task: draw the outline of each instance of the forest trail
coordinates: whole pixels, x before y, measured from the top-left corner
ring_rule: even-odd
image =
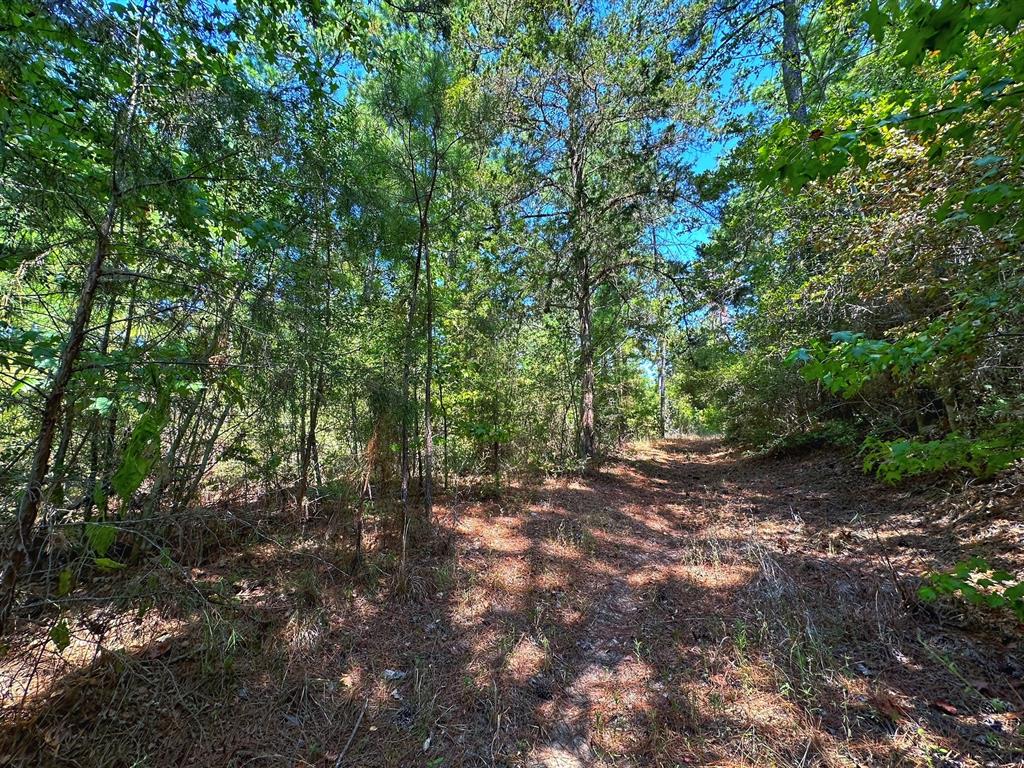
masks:
[[[908,620],[898,589],[913,596],[916,581],[896,586],[891,569],[913,563],[918,573],[934,554],[917,547],[950,546],[950,537],[918,529],[919,501],[865,479],[849,456],[746,459],[714,439],[689,438],[639,446],[585,478],[549,483],[517,513],[464,517],[459,525],[463,590],[451,613],[454,627],[473,636],[463,665],[481,687],[493,686],[509,743],[514,737],[528,766],[653,765],[921,765],[941,753],[949,766],[999,764],[1008,757],[990,733],[1012,733],[1014,721],[966,714],[979,707],[962,680],[982,680],[1008,697],[1020,695],[1010,684],[1018,662],[922,614]],[[932,653],[948,660],[951,669],[936,669]]]
[[[891,568],[899,572],[900,590],[913,594],[913,575],[957,555],[941,520],[920,521],[921,495],[879,487],[861,475],[852,458],[818,453],[778,459],[749,459],[710,438],[687,438],[634,447],[583,477],[562,477],[509,489],[501,498],[439,503],[438,538],[413,561],[410,596],[400,599],[372,576],[388,567],[384,560],[368,561],[369,584],[356,590],[330,567],[329,535],[317,530],[307,542],[227,551],[193,572],[198,584],[230,584],[243,613],[230,627],[237,647],[229,673],[212,671],[211,637],[223,631],[204,614],[185,619],[165,610],[160,627],[134,626],[132,638],[150,634],[111,661],[101,655],[83,669],[55,678],[42,707],[18,728],[0,728],[0,754],[21,755],[25,764],[185,765],[446,766],[785,766],[1008,765],[1021,758],[1013,735],[1020,710],[1021,662],[997,635],[968,634],[954,616],[902,603]]]

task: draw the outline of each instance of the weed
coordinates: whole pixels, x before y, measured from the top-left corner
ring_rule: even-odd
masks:
[[[650,655],[650,651],[639,638],[633,638],[634,654],[638,662],[643,663]]]
[[[217,679],[222,687],[234,671],[236,655],[244,644],[244,638],[235,623],[228,619],[220,611],[208,609],[202,612],[201,623],[202,636],[200,641],[201,655],[201,670],[205,676]]]
[[[596,541],[593,536],[583,524],[577,522],[564,520],[559,523],[554,539],[558,544],[567,548],[574,549],[588,555],[592,555],[596,548]]]
[[[743,620],[737,620],[734,625],[733,643],[738,657],[742,660],[746,658],[747,650],[749,646],[746,624]]]
[[[455,585],[456,563],[454,559],[447,559],[437,566],[433,575],[435,591],[440,592],[448,592]]]

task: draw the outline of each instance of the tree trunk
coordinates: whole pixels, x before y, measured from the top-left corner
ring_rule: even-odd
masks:
[[[319,444],[315,431],[313,434],[312,466],[314,474],[314,478],[318,487],[323,487],[324,483],[322,471],[322,466],[319,451]]]
[[[309,420],[301,454],[299,486],[297,492],[297,508],[305,520],[306,516],[303,507],[308,487],[309,469],[315,446],[317,423],[323,397],[325,382],[324,368],[321,363],[318,368],[315,380],[311,382],[314,390],[310,393],[309,404]]]
[[[416,447],[416,455],[413,464],[413,470],[417,477],[417,486],[418,490],[422,495],[423,487],[423,456],[420,421],[420,405],[419,392],[414,392],[412,406],[414,423],[413,424],[413,442]]]
[[[4,631],[13,608],[17,577],[27,558],[33,528],[39,511],[45,479],[49,468],[51,453],[66,390],[83,344],[104,263],[110,255],[111,246],[110,235],[117,206],[112,199],[105,219],[98,229],[95,253],[87,271],[68,338],[43,406],[36,446],[31,467],[17,511],[16,522],[8,552],[0,572],[0,634]]]
[[[804,97],[801,58],[799,39],[800,10],[798,6],[798,0],[783,0],[782,9],[783,19],[782,64],[783,85],[790,117],[798,123],[808,124],[807,106]]]
[[[438,385],[439,405],[441,410],[442,422],[443,446],[442,463],[443,461],[443,489],[446,494],[449,489],[449,430],[447,410],[444,400],[442,380],[438,379]]]
[[[594,399],[595,389],[594,354],[592,332],[592,313],[589,277],[589,270],[586,265],[583,271],[584,275],[581,286],[581,296],[579,306],[579,320],[580,326],[579,335],[581,376],[580,399],[580,454],[583,459],[593,458],[596,454],[595,409]]]
[[[659,398],[659,435],[663,440],[666,436],[666,346],[664,338],[659,340],[658,382]]]
[[[170,487],[175,498],[180,498],[185,494],[176,490],[188,485],[189,479],[179,481],[176,468],[183,443],[189,432],[195,429],[193,421],[200,421],[202,405],[205,402],[208,390],[203,389],[197,397],[183,407],[178,428],[167,451],[162,457],[157,469],[154,480],[143,509],[144,519],[148,519],[154,516],[159,505],[165,488]],[[239,283],[225,311],[211,335],[202,360],[207,363],[215,352],[219,340],[230,324],[234,309],[243,292],[243,284]]]
[[[107,512],[107,500],[106,480],[111,476],[113,471],[111,467],[113,446],[113,435],[108,432],[108,438],[102,446],[102,460],[101,456],[100,433],[104,423],[97,412],[90,430],[91,435],[90,470],[88,489],[89,494],[84,512],[84,519],[88,521],[92,517],[93,505],[97,505],[100,519],[105,519]],[[98,350],[101,357],[106,356],[108,352],[116,303],[116,295],[110,295],[103,333]],[[106,421],[109,427],[110,416]]]
[[[202,456],[195,464],[195,468],[188,484],[176,500],[172,509],[172,516],[182,511],[185,505],[197,496],[203,478],[209,469],[217,443],[224,425],[231,410],[230,404],[225,404],[217,417],[212,430],[204,442]]]
[[[306,423],[308,403],[308,377],[305,370],[308,366],[303,366],[303,372],[299,381],[300,398],[299,417],[296,427],[295,440],[295,453],[296,463],[301,467],[303,463],[306,438],[307,433],[306,428]]]
[[[53,505],[63,505],[64,497],[65,463],[68,449],[73,433],[73,424],[75,409],[75,403],[73,399],[65,408],[65,416],[57,452],[54,461],[54,471],[49,496],[49,503]]]
[[[568,128],[567,151],[572,182],[569,230],[571,241],[572,264],[576,272],[578,296],[580,402],[579,425],[579,454],[586,461],[596,455],[594,388],[595,384],[593,339],[592,334],[592,293],[591,254],[587,241],[589,237],[585,221],[589,203],[586,188],[586,133],[582,94],[579,83],[573,79],[567,96]]]
[[[353,577],[358,576],[362,564],[363,530],[366,503],[373,501],[371,479],[373,457],[367,452],[367,462],[361,490],[359,503],[356,510],[354,545],[355,551],[351,571]]]
[[[433,505],[433,458],[434,452],[432,422],[432,379],[433,357],[433,315],[434,307],[431,262],[429,243],[425,243],[424,251],[426,290],[426,362],[424,400],[424,448],[423,487],[425,520],[429,523],[432,519]],[[424,222],[424,240],[427,236],[426,227],[428,223]]]
[[[91,416],[87,437],[90,447],[89,466],[90,470],[85,489],[85,495],[83,507],[83,521],[88,522],[92,521],[99,475],[99,431],[100,417],[98,413]]]
[[[402,515],[401,526],[400,580],[404,581],[406,574],[409,530],[411,521],[409,511],[409,487],[411,471],[411,461],[409,439],[409,402],[412,356],[412,339],[417,307],[419,283],[422,255],[422,241],[417,249],[411,286],[403,358],[402,391],[401,443],[401,481],[400,492]]]
[[[494,440],[492,444],[492,458],[493,470],[494,490],[495,494],[500,493],[501,484],[500,461],[500,443],[498,440]]]
[[[108,418],[106,440],[104,447],[103,476],[106,484],[116,470],[115,463],[115,455],[117,436],[117,425],[118,417],[117,410],[112,408]],[[121,350],[126,353],[130,349],[137,298],[139,277],[133,279],[125,325],[124,337],[121,346]],[[111,296],[111,315],[108,315],[102,348],[102,354],[106,354],[111,333],[110,325],[116,296]]]
[[[350,403],[351,439],[352,454],[353,458],[358,459],[360,455],[358,437],[358,420],[356,398],[353,393]]]

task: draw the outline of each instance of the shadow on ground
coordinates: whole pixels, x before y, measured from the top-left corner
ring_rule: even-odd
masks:
[[[339,570],[326,533],[299,546],[242,547],[197,570],[202,599],[188,612],[155,603],[151,618],[128,618],[98,656],[49,667],[39,690],[0,727],[0,752],[11,764],[163,766],[347,765],[352,766],[790,766],[1009,765],[1022,758],[1019,727],[1021,666],[1018,640],[987,625],[984,631],[954,611],[921,606],[914,599],[915,575],[964,555],[944,527],[927,516],[927,497],[876,487],[843,460],[815,456],[757,460],[742,458],[713,440],[694,438],[637,447],[584,478],[559,479],[485,503],[447,503],[435,539],[419,549],[408,594],[400,599],[372,578],[394,564],[371,560],[369,585],[355,589]],[[17,651],[20,661],[52,653],[52,643],[41,638]]]

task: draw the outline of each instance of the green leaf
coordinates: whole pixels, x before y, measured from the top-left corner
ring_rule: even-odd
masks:
[[[149,474],[159,456],[160,448],[160,436],[168,418],[169,406],[169,397],[165,391],[141,418],[134,429],[122,456],[122,463],[111,479],[111,487],[126,504]]]
[[[810,352],[805,348],[798,348],[791,351],[785,360],[786,364],[793,365],[800,363],[805,363],[810,362],[812,358]]]
[[[871,36],[879,43],[883,42],[886,27],[890,26],[892,22],[888,15],[879,8],[878,0],[871,0],[867,8],[862,15],[863,20],[868,26]]]
[[[70,631],[66,621],[63,619],[50,629],[49,636],[59,651],[63,652],[71,643]]]
[[[65,568],[60,573],[58,577],[57,594],[59,596],[64,596],[71,592],[73,575],[69,569]]]
[[[980,167],[987,167],[992,165],[1001,163],[1005,159],[1003,156],[990,154],[976,159],[973,162],[974,165]]]
[[[117,533],[117,529],[113,526],[109,524],[99,523],[87,523],[85,526],[85,536],[90,547],[96,555],[101,557],[105,556],[116,539]]]
[[[1006,589],[1003,594],[1008,600],[1015,601],[1024,598],[1024,581]]]
[[[125,564],[105,557],[94,558],[94,564],[103,571],[113,571],[122,569],[126,567]]]
[[[86,410],[93,410],[103,416],[108,416],[110,413],[114,405],[114,401],[112,399],[105,397],[97,397],[86,408]]]

